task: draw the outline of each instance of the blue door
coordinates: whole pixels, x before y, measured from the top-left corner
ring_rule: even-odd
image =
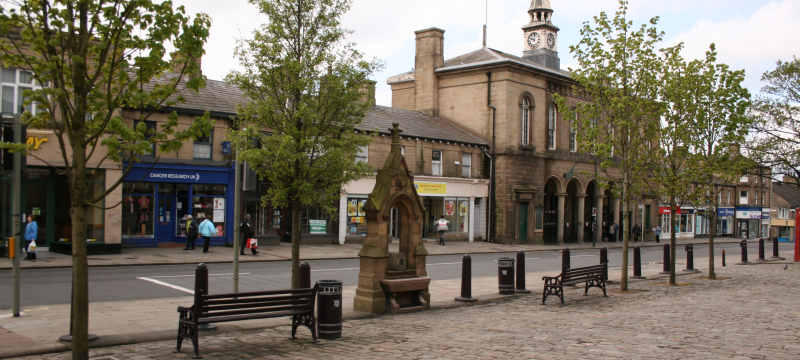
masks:
[[[175,229],[175,215],[173,207],[175,200],[175,196],[162,196],[159,197],[158,204],[157,226],[158,230],[157,234],[159,242],[172,242],[176,234]]]

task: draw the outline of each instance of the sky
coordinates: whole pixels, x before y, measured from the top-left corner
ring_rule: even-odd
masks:
[[[482,43],[482,27],[488,18],[487,47],[519,56],[523,50],[522,26],[528,23],[529,0],[354,0],[350,10],[342,19],[343,27],[355,31],[348,39],[370,59],[377,58],[384,62],[385,68],[373,78],[377,81],[377,105],[391,106],[391,89],[385,82],[388,77],[409,71],[414,67],[415,30],[436,27],[445,30],[444,55],[446,59],[479,49]],[[703,58],[711,43],[717,44],[718,62],[728,64],[733,70],[744,69],[746,74],[745,86],[755,95],[764,84],[759,80],[764,72],[774,69],[776,60],[787,61],[800,54],[800,0],[776,0],[770,1],[748,0],[630,0],[629,18],[637,26],[659,16],[657,28],[665,32],[663,47],[684,42],[683,56],[688,59]],[[185,5],[188,14],[203,12],[212,17],[211,34],[202,63],[203,73],[210,79],[222,80],[231,70],[240,68],[233,54],[237,38],[250,38],[252,31],[267,19],[245,0],[174,0],[175,5]],[[554,10],[553,24],[559,27],[558,49],[562,70],[578,65],[569,52],[569,46],[579,43],[581,26],[604,11],[612,17],[619,7],[618,0],[550,0]]]

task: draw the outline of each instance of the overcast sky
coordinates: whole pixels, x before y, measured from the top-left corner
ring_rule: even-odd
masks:
[[[760,77],[763,72],[774,68],[776,59],[789,60],[800,52],[800,0],[761,1],[757,0],[630,0],[629,17],[637,26],[656,16],[660,17],[658,29],[666,32],[664,46],[685,42],[684,58],[701,58],[712,42],[717,44],[718,61],[746,71],[746,86],[755,94],[761,87]],[[414,67],[414,30],[437,27],[445,30],[444,54],[446,59],[479,49],[481,45],[481,29],[486,17],[486,0],[354,0],[351,10],[343,19],[344,27],[355,31],[349,40],[370,58],[377,57],[385,62],[386,68],[374,78],[378,82],[377,101],[379,105],[391,106],[391,92],[385,78],[410,70]],[[204,74],[211,79],[222,79],[231,70],[238,67],[233,51],[237,37],[250,37],[252,30],[267,19],[245,0],[174,0],[176,4],[185,5],[188,13],[206,12],[213,20],[210,38],[202,65]],[[618,8],[617,0],[550,0],[554,10],[553,23],[560,28],[558,46],[562,69],[577,64],[569,52],[569,46],[579,42],[582,23],[603,11],[613,15]],[[523,44],[521,27],[528,22],[527,10],[531,0],[488,0],[488,47],[521,57]]]

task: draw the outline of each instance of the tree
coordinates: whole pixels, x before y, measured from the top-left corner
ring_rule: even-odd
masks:
[[[70,192],[70,217],[72,222],[73,270],[73,359],[88,359],[88,274],[85,211],[99,202],[118,187],[140,155],[149,153],[154,143],[164,153],[178,150],[183,142],[210,130],[208,115],[200,118],[188,129],[176,132],[177,114],[173,112],[168,121],[153,133],[148,133],[143,121],[160,108],[183,100],[179,93],[185,89],[196,91],[205,85],[203,76],[186,77],[198,73],[199,67],[190,59],[202,57],[211,19],[204,13],[190,19],[181,6],[174,10],[171,0],[156,4],[148,0],[120,0],[113,2],[101,0],[20,0],[7,2],[11,7],[0,8],[0,60],[5,66],[27,69],[38,84],[48,84],[41,90],[24,90],[25,104],[35,106],[36,114],[26,111],[22,121],[32,128],[53,130],[62,154],[64,168],[57,168],[67,176]],[[97,171],[105,161],[122,164],[125,153],[129,157],[123,175],[100,194],[90,194],[86,179]],[[122,107],[139,109],[138,126],[124,120],[117,111]],[[101,158],[96,168],[87,168],[87,161],[95,155]],[[171,44],[175,50],[173,59],[166,60],[166,44]],[[14,151],[26,151],[23,144],[2,144]],[[168,81],[153,83],[154,79],[167,77]],[[176,68],[178,73],[167,74]]]
[[[370,76],[381,66],[378,61],[367,62],[351,43],[343,43],[350,32],[340,27],[340,17],[350,8],[351,0],[250,0],[269,21],[253,32],[253,39],[239,40],[236,52],[243,70],[231,72],[226,78],[229,83],[239,86],[251,102],[237,107],[237,129],[228,134],[241,160],[247,161],[260,178],[271,182],[268,192],[262,199],[264,206],[290,207],[292,212],[292,288],[299,287],[299,266],[301,207],[321,203],[328,212],[335,213],[332,202],[339,197],[343,184],[373,174],[367,163],[354,161],[360,149],[371,141],[369,136],[354,129],[364,117],[371,104],[362,97],[372,98]],[[253,146],[253,139],[258,139],[258,146]]]
[[[611,188],[612,192],[623,200],[624,225],[622,230],[623,238],[623,249],[621,291],[628,291],[628,237],[630,225],[628,206],[645,188],[645,171],[649,142],[653,137],[653,123],[658,121],[660,106],[657,101],[659,84],[658,74],[661,64],[655,49],[664,36],[654,28],[659,18],[654,18],[636,30],[627,18],[628,0],[620,0],[620,7],[613,19],[609,19],[605,11],[594,18],[594,28],[587,21],[581,31],[582,38],[578,45],[569,47],[579,64],[579,69],[570,69],[572,78],[588,93],[589,102],[578,104],[571,110],[567,105],[564,97],[555,95],[559,109],[581,130],[578,134],[578,140],[584,148],[590,149],[598,159],[602,173],[597,176],[608,187],[611,182],[623,185]]]
[[[751,130],[751,140],[745,145],[749,157],[757,162],[773,168],[773,174],[789,175],[795,178],[800,178],[800,59],[794,57],[792,61],[777,61],[775,70],[766,72],[762,76],[761,80],[768,83],[761,90],[761,94],[755,99],[750,110],[750,115],[753,119]]]

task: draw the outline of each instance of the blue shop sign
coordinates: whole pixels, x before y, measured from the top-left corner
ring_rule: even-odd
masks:
[[[770,220],[770,209],[766,208],[765,207],[762,211],[762,220]]]
[[[222,142],[222,148],[221,153],[225,155],[227,155],[231,154],[231,143],[226,141],[227,142]]]
[[[215,184],[228,184],[229,172],[194,171],[190,170],[173,170],[153,169],[149,171],[146,169],[137,169],[135,168],[126,176],[125,181],[132,181],[155,182],[170,183],[192,183]]]
[[[718,216],[734,216],[735,214],[735,209],[733,208],[718,208]]]

